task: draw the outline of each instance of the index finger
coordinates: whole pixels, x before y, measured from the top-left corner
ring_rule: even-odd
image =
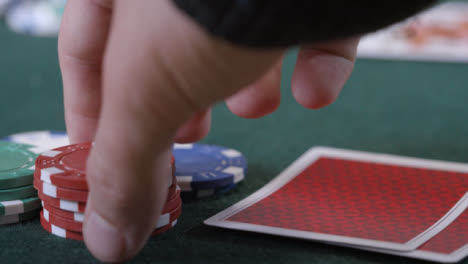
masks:
[[[103,56],[110,25],[111,13],[111,2],[102,0],[100,1],[84,0],[68,0],[64,13],[58,42],[60,66],[62,73],[64,94],[65,114],[68,134],[72,142],[81,142],[92,141],[97,125],[101,104],[101,77]]]
[[[86,217],[83,232],[88,247],[95,256],[104,261],[121,261],[133,257],[142,248],[152,229],[154,223],[159,216],[167,194],[168,177],[164,170],[169,162],[171,146],[177,132],[193,114],[206,110],[214,103],[225,98],[259,77],[282,55],[282,50],[256,51],[237,48],[214,39],[176,10],[171,1],[142,0],[138,1],[116,0],[114,8],[114,16],[105,56],[103,78],[103,105],[94,147],[89,158],[87,171],[90,193],[86,209]]]

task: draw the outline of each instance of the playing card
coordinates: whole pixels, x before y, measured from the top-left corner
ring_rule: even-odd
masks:
[[[394,59],[431,61],[468,62],[468,3],[443,3],[404,21],[390,26],[378,31],[364,36],[361,40],[358,47],[358,57],[367,58]]]
[[[467,206],[468,176],[468,165],[457,163],[428,160],[321,147],[316,147],[308,151],[266,186],[245,199],[205,221],[207,225],[276,235],[375,248],[402,251],[413,251],[446,227],[460,215]]]
[[[378,250],[374,248],[356,247],[355,248],[372,251],[389,254],[402,256],[421,259],[447,263],[454,263],[459,261],[468,256],[468,208],[463,213],[447,227],[416,250],[407,252],[384,250]]]

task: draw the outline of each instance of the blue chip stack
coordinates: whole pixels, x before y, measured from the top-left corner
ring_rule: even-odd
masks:
[[[211,197],[211,196],[227,192],[234,188],[240,182],[245,178],[247,167],[247,160],[239,151],[218,146],[202,144],[174,144],[173,153],[175,158],[176,170],[175,174],[179,185],[182,191],[182,198],[185,200],[190,200]]]

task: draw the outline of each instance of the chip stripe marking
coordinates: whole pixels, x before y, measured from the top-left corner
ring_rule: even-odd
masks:
[[[51,197],[57,198],[57,189],[56,187],[49,184],[45,182],[42,182],[42,192],[46,195],[53,196]]]
[[[57,226],[56,226],[52,224],[51,225],[52,232],[51,233],[60,237],[66,238],[66,230]]]
[[[52,213],[44,207],[42,210],[42,214],[43,218],[47,220],[50,223],[59,227],[75,232],[82,232],[83,223],[81,222],[71,220]],[[161,228],[170,224],[174,219],[178,219],[180,217],[182,210],[182,202],[180,198],[178,198],[178,205],[175,209],[170,212],[161,215],[157,222],[153,225],[155,229]]]
[[[55,157],[63,152],[59,151],[49,150],[50,151],[43,152],[41,155],[43,156],[50,157],[50,158]]]
[[[0,216],[0,225],[7,224],[12,224],[31,219],[37,216],[39,211],[37,210],[33,210],[35,211],[26,212],[21,214],[17,214],[4,216]]]
[[[59,169],[55,167],[49,167],[51,168],[41,169],[40,179],[45,182],[52,184],[50,176],[56,174],[64,173],[64,171]]]
[[[3,215],[7,215],[24,213],[24,203],[20,200],[14,200],[12,201],[6,201],[0,202],[1,206],[4,208],[3,213]]]

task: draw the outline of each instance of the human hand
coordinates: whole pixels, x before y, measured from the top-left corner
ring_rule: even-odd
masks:
[[[86,245],[94,256],[103,261],[122,261],[134,257],[143,247],[151,232],[153,224],[159,216],[167,193],[167,179],[161,176],[169,161],[172,142],[195,142],[208,134],[210,123],[210,106],[224,99],[233,113],[246,118],[257,118],[273,112],[280,103],[281,62],[285,49],[253,49],[235,46],[211,36],[172,5],[169,0],[156,1],[152,0],[127,1],[123,0],[69,0],[64,14],[59,41],[59,57],[63,78],[67,129],[72,142],[96,141],[87,165],[87,176],[90,192],[83,231]],[[297,102],[309,108],[320,108],[335,100],[353,69],[358,38],[326,43],[314,44],[301,47],[292,82],[292,90]]]

